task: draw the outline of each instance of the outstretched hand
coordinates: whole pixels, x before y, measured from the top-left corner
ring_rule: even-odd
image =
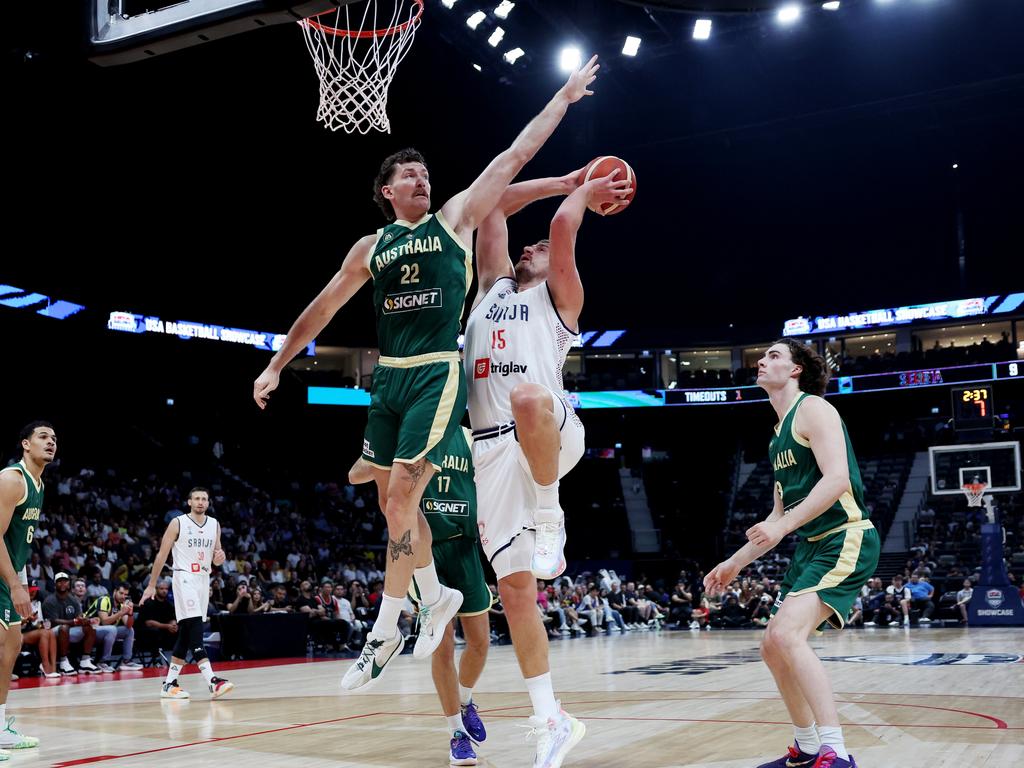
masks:
[[[585,96],[593,95],[593,91],[588,88],[594,81],[600,66],[596,62],[598,57],[595,53],[588,62],[571,74],[563,87],[563,91],[569,103],[574,103]]]

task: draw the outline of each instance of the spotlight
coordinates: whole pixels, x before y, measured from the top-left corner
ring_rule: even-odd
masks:
[[[458,0],[441,0],[442,5],[448,9],[452,9],[457,1]]]
[[[633,36],[627,36],[622,51],[622,55],[632,56],[636,56],[638,52],[641,42],[641,38]]]
[[[468,18],[466,23],[470,28],[475,30],[478,26],[486,17],[486,13],[482,11],[477,11]]]
[[[706,40],[710,38],[712,27],[712,20],[708,19],[699,19],[695,21],[692,37],[698,40]]]
[[[506,52],[503,57],[509,64],[513,64],[526,53],[524,50],[518,47]]]
[[[830,11],[835,11],[839,9],[841,4],[839,0],[830,0],[822,4],[822,9]]]
[[[482,68],[479,64],[473,63],[472,66],[476,71],[481,72]]]
[[[497,47],[503,38],[505,33],[502,27],[497,26],[488,39],[488,43],[493,47]]]
[[[582,62],[582,55],[580,49],[575,47],[567,47],[562,49],[559,61],[560,68],[564,71],[572,71],[578,69]]]
[[[777,13],[777,18],[780,23],[787,24],[793,23],[798,20],[801,14],[801,9],[799,5],[795,4],[788,4],[780,8]]]
[[[515,3],[508,0],[503,0],[494,10],[495,16],[501,19],[507,19],[509,14],[515,6]]]

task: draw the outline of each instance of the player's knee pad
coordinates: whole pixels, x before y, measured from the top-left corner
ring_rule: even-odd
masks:
[[[191,622],[186,633],[189,648],[192,652],[194,661],[198,662],[207,657],[203,642],[203,622],[201,618],[196,617],[189,620]]]
[[[187,660],[188,646],[188,639],[180,623],[179,622],[177,637],[171,654],[175,657],[183,660]]]

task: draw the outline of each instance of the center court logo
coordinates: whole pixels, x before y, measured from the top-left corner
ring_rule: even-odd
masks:
[[[385,297],[382,306],[383,314],[393,314],[423,309],[442,308],[442,294],[440,289],[425,289],[425,290],[395,294],[391,294]]]
[[[433,499],[424,499],[424,510],[425,514],[439,514],[451,516],[468,517],[469,513],[469,506],[467,501],[452,501]]]
[[[1023,657],[1017,654],[983,653],[922,653],[916,654],[874,655],[854,656],[822,657],[822,661],[830,661],[860,663],[914,666],[941,666],[954,665],[958,666],[975,665],[999,665],[1020,663]]]

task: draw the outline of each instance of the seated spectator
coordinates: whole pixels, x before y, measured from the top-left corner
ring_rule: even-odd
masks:
[[[129,598],[127,585],[116,586],[112,597],[102,596],[91,603],[86,615],[95,615],[99,620],[99,624],[96,628],[100,643],[101,651],[99,667],[103,672],[113,672],[113,648],[117,639],[123,640],[121,658],[118,670],[141,670],[143,665],[133,661],[134,637],[134,605]]]
[[[886,588],[886,595],[894,598],[892,604],[898,605],[902,613],[904,626],[910,626],[910,610],[911,592],[904,584],[902,576],[898,574],[893,577],[891,585]]]
[[[51,624],[49,620],[42,618],[42,605],[36,598],[39,590],[39,586],[30,586],[29,591],[31,602],[32,613],[22,624],[22,641],[25,646],[37,646],[40,659],[40,673],[46,678],[60,678],[62,674],[56,671],[56,639],[51,631]]]
[[[270,612],[279,612],[290,613],[294,611],[291,599],[288,597],[286,587],[282,584],[275,584],[271,591],[272,597],[270,608]]]
[[[137,628],[136,638],[142,648],[156,651],[171,650],[176,643],[178,629],[173,602],[169,598],[170,580],[165,578],[158,581],[154,598],[146,602],[140,609],[138,623],[142,626]]]
[[[627,632],[627,627],[620,611],[612,608],[608,599],[608,591],[603,589],[599,591],[599,596],[604,612],[603,621],[607,632],[610,633],[613,626],[617,627],[621,633]]]
[[[861,626],[863,623],[863,603],[862,598],[858,595],[855,599],[854,605],[849,616],[845,622],[847,626]]]
[[[91,655],[96,639],[96,635],[93,623],[84,616],[81,604],[71,593],[70,578],[66,572],[60,572],[55,575],[56,592],[42,603],[43,617],[51,622],[51,630],[56,636],[60,660],[58,667],[60,672],[66,675],[78,674],[68,659],[69,646],[73,643],[82,642],[83,650],[79,668],[85,673],[99,673],[100,671],[92,662]],[[81,586],[84,592],[84,581]]]
[[[924,624],[931,622],[931,616],[935,607],[931,597],[934,595],[934,587],[917,572],[911,574],[910,583],[907,587],[911,595],[911,601],[910,605],[913,610],[920,610],[922,615],[918,622]]]
[[[762,594],[750,615],[751,622],[757,627],[766,627],[771,617],[771,611],[773,602],[773,598],[767,594]]]
[[[490,584],[488,585],[492,595],[492,603],[488,613],[490,622],[492,640],[499,640],[504,637],[509,637],[509,627],[505,613],[496,585]]]
[[[968,618],[967,607],[973,595],[972,583],[969,579],[965,579],[961,588],[956,595],[956,607],[960,614],[959,624],[963,625],[968,625]]]
[[[240,581],[236,586],[236,594],[234,600],[225,607],[230,614],[249,614],[250,601],[249,586],[247,581]]]
[[[693,598],[685,583],[679,582],[675,586],[671,595],[669,605],[669,622],[673,622],[676,627],[688,626],[691,620],[693,608],[692,602]]]
[[[555,635],[569,632],[569,628],[566,622],[566,615],[564,610],[560,604],[552,601],[549,597],[547,588],[543,580],[537,579],[537,603],[546,622],[551,621],[552,625],[549,629],[549,634]],[[558,624],[552,623],[557,619]]]
[[[331,580],[325,578],[321,584],[321,588],[314,600],[320,612],[314,612],[314,622],[311,626],[311,632],[315,640],[319,640],[323,645],[335,647],[337,651],[344,653],[353,650],[349,644],[354,631],[353,622],[342,618],[343,608],[340,599],[335,596],[335,586]],[[347,612],[351,614],[351,605],[346,598]]]
[[[249,614],[257,614],[269,612],[271,608],[271,601],[264,600],[263,589],[258,585],[254,585],[249,591]]]

